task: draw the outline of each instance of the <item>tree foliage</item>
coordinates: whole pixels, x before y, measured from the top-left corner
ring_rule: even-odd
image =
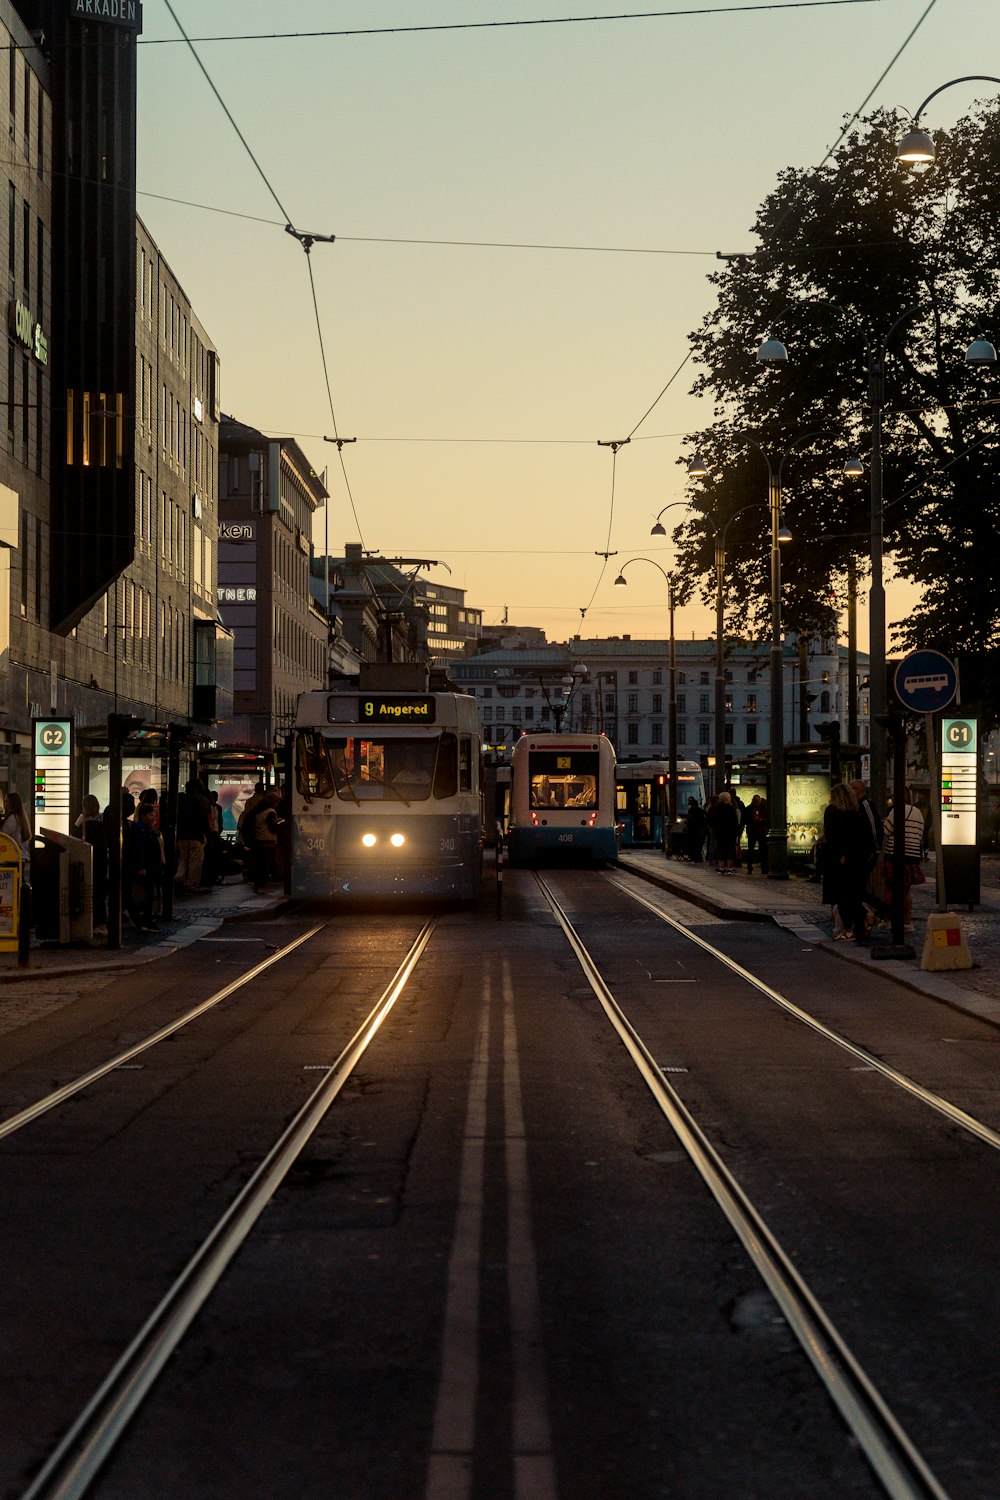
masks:
[[[679,570],[689,590],[711,570],[716,535],[743,506],[752,506],[727,527],[725,571],[728,613],[756,632],[766,628],[770,586],[766,456],[774,473],[782,465],[783,518],[796,540],[782,551],[784,624],[791,630],[829,630],[834,620],[832,592],[841,589],[853,563],[864,590],[870,535],[871,363],[886,348],[882,430],[885,551],[897,574],[920,586],[921,601],[890,643],[891,649],[936,648],[959,660],[966,703],[976,698],[990,719],[1000,716],[996,647],[1000,608],[997,550],[999,370],[966,367],[964,351],[980,334],[1000,343],[1000,109],[980,106],[937,139],[938,160],[926,170],[908,169],[895,161],[895,145],[908,122],[881,111],[857,123],[827,166],[783,171],[752,226],[761,246],[752,259],[730,263],[713,277],[719,302],[691,338],[700,373],[693,390],[713,403],[712,423],[689,438],[710,471],[694,488],[691,513],[677,531]],[[786,343],[790,361],[780,369],[755,364],[755,350],[770,335]],[[848,455],[861,456],[867,477],[852,482],[841,473]],[[913,305],[918,309],[889,335],[894,323]]]

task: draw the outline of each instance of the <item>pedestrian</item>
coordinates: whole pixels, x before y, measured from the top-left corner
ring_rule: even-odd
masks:
[[[95,795],[84,795],[81,812],[76,825],[82,836],[92,847],[92,896],[93,936],[107,936],[108,844],[106,824],[101,815],[99,801]]]
[[[153,912],[154,901],[161,882],[163,859],[162,843],[154,822],[155,805],[147,801],[139,804],[134,822],[130,825],[123,851],[123,879],[125,907],[131,920],[139,931],[152,932],[157,930],[158,924]]]
[[[854,793],[849,786],[838,782],[831,788],[830,801],[824,813],[822,899],[833,908],[834,939],[864,941],[866,930],[864,900],[868,848],[867,835]]]
[[[922,813],[914,803],[912,792],[905,793],[904,846],[902,859],[897,858],[894,848],[894,813],[890,812],[884,821],[883,866],[886,878],[885,900],[891,912],[897,881],[902,880],[904,929],[913,932],[911,886],[927,883],[922,867],[925,838],[925,826]]]
[[[177,799],[176,837],[178,860],[175,882],[177,888],[189,894],[198,892],[202,887],[202,875],[206,845],[209,832],[207,801],[197,780],[191,778]]]
[[[724,789],[736,811],[738,820],[738,825],[735,846],[735,864],[737,868],[741,867],[742,861],[742,840],[747,818],[747,806],[739,797],[731,782],[726,782]]]
[[[703,859],[706,829],[705,811],[696,798],[690,798],[685,819],[685,841],[687,858],[690,862],[701,863]]]
[[[718,796],[709,818],[715,841],[717,873],[731,875],[734,870],[734,860],[740,828],[739,815],[729,792],[722,791]]]
[[[768,872],[768,848],[769,814],[766,800],[759,794],[754,794],[747,810],[746,824],[747,842],[747,873],[752,874],[755,851],[758,855],[761,872],[765,876]]]
[[[280,794],[275,788],[264,795],[256,809],[253,822],[253,842],[251,848],[251,879],[255,891],[259,892],[265,885],[278,880],[277,863],[277,848],[279,829],[279,820],[275,809],[280,800]]]
[[[3,821],[0,829],[17,843],[24,861],[28,861],[31,855],[32,841],[32,831],[20,795],[15,791],[7,791],[3,798]]]
[[[863,779],[851,780],[850,787],[855,795],[866,833],[867,851],[867,871],[865,885],[865,903],[871,910],[871,919],[868,923],[869,930],[889,912],[884,898],[885,882],[882,851],[884,839],[883,816],[870,800],[868,785]]]

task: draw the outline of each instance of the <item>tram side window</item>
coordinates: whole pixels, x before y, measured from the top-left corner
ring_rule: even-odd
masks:
[[[472,739],[467,736],[462,736],[459,741],[459,790],[464,791],[470,791],[473,785],[472,772]]]
[[[322,735],[318,733],[306,732],[298,735],[296,741],[296,782],[299,793],[308,800],[315,798],[328,798],[333,792],[333,776]]]
[[[438,752],[433,788],[433,795],[436,800],[456,796],[458,784],[458,738],[453,734],[445,732],[441,736]]]

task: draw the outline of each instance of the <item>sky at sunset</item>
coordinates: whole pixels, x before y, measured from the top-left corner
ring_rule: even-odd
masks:
[[[540,624],[554,641],[574,634],[664,636],[666,587],[655,567],[635,565],[626,590],[612,586],[620,564],[638,554],[670,568],[669,543],[648,536],[657,511],[683,494],[683,435],[707,421],[707,408],[688,394],[696,369],[688,363],[646,419],[642,418],[686,356],[688,334],[712,306],[715,252],[753,248],[747,228],[783,166],[815,166],[918,23],[922,22],[868,105],[915,109],[938,84],[977,71],[1000,73],[1000,6],[996,0],[931,0],[898,0],[758,9],[729,2],[713,13],[577,23],[473,28],[469,23],[560,18],[625,8],[556,0],[170,0],[189,37],[446,25],[457,29],[198,43],[195,49],[245,142],[244,146],[162,0],[145,0],[139,60],[139,211],[221,353],[224,410],[272,435],[295,435],[317,470],[329,469],[331,551],[360,538],[369,550],[442,561],[487,623]],[[938,97],[922,123],[942,129],[995,87],[964,84]],[[708,634],[715,617],[697,604],[678,612],[677,635]],[[299,231],[337,236],[306,253],[283,227],[290,220]],[[333,404],[328,399],[309,272],[311,264]],[[684,9],[683,0],[635,0],[628,10]],[[890,591],[890,619],[906,612],[906,591]],[[330,435],[357,438],[342,450],[349,491]],[[608,443],[635,434],[613,461]],[[326,522],[321,514],[313,536],[322,549]],[[618,550],[601,577],[603,550]]]

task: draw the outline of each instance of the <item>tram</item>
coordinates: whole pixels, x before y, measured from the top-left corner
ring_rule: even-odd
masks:
[[[664,847],[663,815],[668,801],[669,779],[669,763],[660,759],[627,763],[619,762],[616,768],[616,804],[622,847]],[[700,764],[692,760],[677,760],[676,766],[677,805],[671,831],[671,842],[683,830],[689,803],[695,800],[704,806],[705,798],[704,776]]]
[[[304,899],[337,900],[409,897],[473,902],[479,891],[483,852],[482,768],[477,705],[475,696],[451,691],[367,691],[363,688],[302,693],[297,706],[291,782],[291,895]]]
[[[606,736],[577,733],[541,733],[524,735],[514,744],[511,757],[511,787],[508,850],[510,863],[529,865],[556,857],[571,857],[599,864],[618,858],[618,832],[615,811],[615,751]]]

